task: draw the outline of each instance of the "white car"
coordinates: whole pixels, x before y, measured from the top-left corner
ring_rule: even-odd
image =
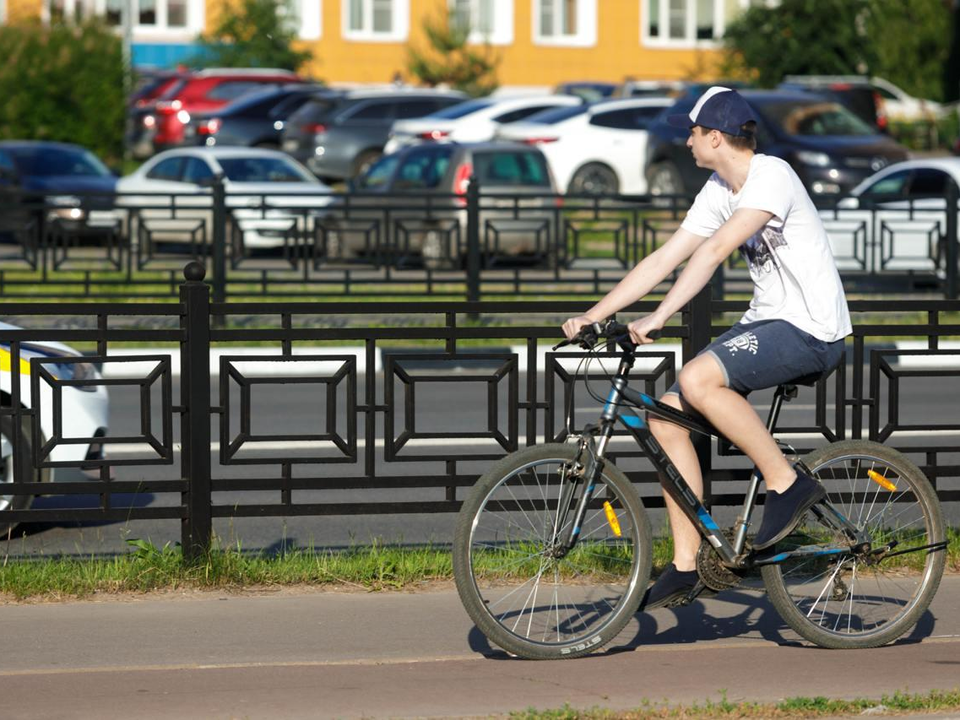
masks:
[[[960,183],[960,157],[940,157],[905,161],[890,165],[864,180],[851,191],[850,196],[839,200],[836,209],[821,210],[820,214],[831,240],[832,248],[840,270],[895,271],[926,271],[942,273],[945,265],[946,193],[950,182]]]
[[[914,97],[889,81],[879,77],[872,77],[870,81],[883,99],[886,113],[890,119],[906,121],[933,120],[943,115],[944,107],[938,102]]]
[[[170,150],[156,155],[133,173],[117,181],[118,206],[147,209],[135,211],[141,227],[137,232],[147,235],[152,242],[195,242],[212,236],[212,202],[211,187],[217,176],[222,176],[226,195],[226,205],[241,234],[243,246],[250,249],[282,247],[293,236],[310,232],[312,223],[333,199],[333,191],[294,159],[279,151],[236,147],[196,147]]]
[[[5,396],[3,404],[8,407],[12,397],[14,377],[19,381],[21,405],[39,414],[41,438],[40,456],[44,462],[67,462],[81,465],[83,461],[102,458],[102,446],[94,440],[107,435],[109,404],[107,389],[102,385],[60,385],[58,418],[54,413],[54,385],[41,374],[39,382],[39,398],[33,397],[31,385],[31,358],[51,358],[53,363],[44,363],[44,368],[55,380],[100,380],[100,375],[93,364],[82,360],[81,354],[64,344],[51,341],[31,341],[21,343],[19,367],[13,372],[10,342],[0,340],[0,391]],[[18,431],[13,417],[3,415],[0,419],[0,485],[14,482],[14,436]],[[10,528],[17,523],[4,522],[3,511],[29,508],[33,498],[28,495],[4,495],[0,488],[0,539],[5,539]],[[28,468],[32,468],[32,434],[28,421],[19,429],[21,457]],[[39,473],[39,479],[44,482],[58,479],[55,468],[44,468]],[[0,323],[0,331],[22,329],[6,323]],[[37,477],[30,473],[26,479],[32,483]],[[61,425],[58,432],[56,425],[57,420]],[[72,442],[52,442],[68,439]]]
[[[584,102],[581,98],[567,95],[541,95],[537,96],[509,97],[500,98],[488,97],[466,101],[418,119],[399,120],[394,122],[383,154],[390,154],[405,146],[432,141],[483,142],[492,140],[502,126],[519,121],[546,110],[559,107],[570,107],[580,105]]]
[[[601,101],[588,106],[576,106],[543,112],[525,121],[502,127],[498,132],[498,139],[511,140],[539,147],[546,157],[559,188],[568,194],[619,194],[642,195],[648,191],[644,169],[649,123],[666,108],[675,103],[671,98],[657,97]]]

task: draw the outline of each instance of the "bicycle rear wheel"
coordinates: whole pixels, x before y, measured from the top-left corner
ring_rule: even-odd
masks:
[[[560,524],[557,518],[579,498],[582,482],[571,502],[557,500],[564,489],[569,492],[576,474],[582,472],[574,445],[551,444],[528,448],[506,457],[482,476],[461,508],[454,543],[453,567],[457,588],[467,613],[488,639],[510,653],[528,659],[574,658],[595,651],[615,637],[635,613],[650,576],[652,536],[648,519],[639,496],[625,475],[608,462],[605,466],[582,524],[579,543],[567,554],[558,553],[556,539],[564,537],[574,515],[572,508]]]
[[[889,643],[913,627],[927,608],[937,589],[944,569],[946,552],[928,547],[944,542],[945,532],[938,498],[928,479],[911,461],[894,449],[869,441],[836,442],[804,458],[805,463],[827,490],[827,501],[858,528],[870,532],[872,551],[858,553],[850,550],[850,542],[809,511],[795,531],[776,547],[779,553],[803,547],[823,554],[792,558],[782,564],[763,566],[762,574],[769,598],[786,623],[806,640],[827,648],[869,648]]]

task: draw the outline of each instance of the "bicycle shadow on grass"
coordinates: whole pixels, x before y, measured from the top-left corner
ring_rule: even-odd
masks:
[[[698,600],[685,607],[638,612],[619,636],[596,656],[630,652],[645,646],[679,645],[699,642],[704,643],[726,639],[765,640],[778,646],[817,649],[814,645],[799,638],[784,622],[763,593],[740,590],[731,590],[721,593],[716,599]],[[478,628],[473,627],[468,635],[468,644],[471,650],[493,660],[513,660],[517,659],[491,644]],[[935,622],[934,615],[927,609],[912,630],[891,645],[915,644],[934,634]]]

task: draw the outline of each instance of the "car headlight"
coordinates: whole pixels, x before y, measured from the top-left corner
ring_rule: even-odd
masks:
[[[823,152],[807,151],[798,151],[796,154],[797,159],[801,162],[806,165],[817,167],[828,167],[831,163],[831,159],[829,155]]]

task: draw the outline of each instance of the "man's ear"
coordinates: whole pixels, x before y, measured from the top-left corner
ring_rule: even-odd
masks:
[[[722,135],[721,131],[717,130],[710,130],[711,140],[711,147],[715,149],[718,148],[722,141]]]

